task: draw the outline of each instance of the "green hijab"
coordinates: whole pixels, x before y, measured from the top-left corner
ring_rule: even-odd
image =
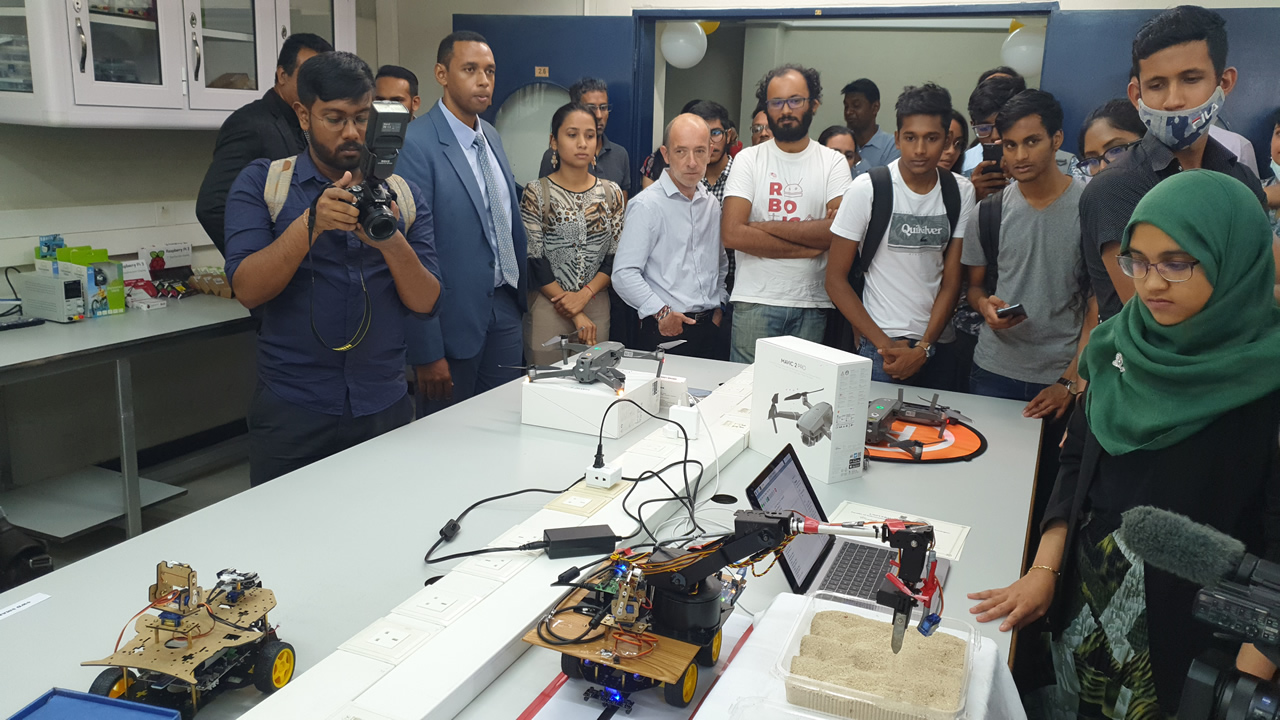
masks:
[[[1242,182],[1218,172],[1192,169],[1162,181],[1139,202],[1124,234],[1120,252],[1127,252],[1135,225],[1146,222],[1161,229],[1198,261],[1214,290],[1201,312],[1174,326],[1160,326],[1142,301],[1136,295],[1117,315],[1096,327],[1081,358],[1080,373],[1089,383],[1085,410],[1090,427],[1103,448],[1111,455],[1165,448],[1190,437],[1230,410],[1249,404],[1280,389],[1280,312],[1273,294],[1275,267],[1271,246],[1272,231],[1257,198]]]

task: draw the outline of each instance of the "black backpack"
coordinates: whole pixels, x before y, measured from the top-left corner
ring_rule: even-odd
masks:
[[[848,276],[849,283],[860,299],[865,287],[865,275],[871,264],[891,221],[893,212],[893,191],[891,175],[888,166],[880,166],[869,170],[873,191],[872,208],[867,230]],[[939,179],[946,213],[953,238],[960,212],[960,198],[958,184],[954,174],[948,171],[939,170]]]
[[[887,166],[879,166],[869,170],[873,191],[872,209],[866,232],[848,276],[849,284],[861,300],[865,287],[865,275],[892,220],[893,208],[893,191],[891,174]],[[825,344],[851,352],[857,352],[858,348],[853,346],[853,328],[838,310],[830,314],[824,340]],[[953,238],[959,217],[961,204],[958,185],[954,174],[948,171],[939,170],[939,181],[951,233]]]

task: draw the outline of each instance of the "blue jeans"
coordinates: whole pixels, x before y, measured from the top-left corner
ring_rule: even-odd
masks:
[[[956,353],[952,343],[938,343],[933,346],[935,350],[934,357],[928,359],[916,374],[904,380],[894,379],[883,370],[883,358],[879,353],[873,343],[864,338],[858,349],[858,354],[872,361],[872,381],[949,391],[955,389],[955,379]],[[906,338],[890,338],[895,341]]]
[[[1017,380],[987,371],[974,364],[970,377],[969,392],[977,395],[1029,402],[1049,385],[1044,384],[1030,383]]]
[[[740,363],[754,363],[755,347],[757,339],[791,335],[817,343],[822,343],[826,326],[828,310],[821,308],[798,308],[742,302],[735,302],[732,317],[732,332],[730,361]]]

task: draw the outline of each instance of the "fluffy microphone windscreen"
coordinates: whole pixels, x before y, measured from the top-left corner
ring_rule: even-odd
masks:
[[[1185,516],[1149,506],[1139,506],[1124,512],[1119,533],[1124,543],[1131,551],[1151,565],[1202,587],[1212,585],[1235,570],[1245,553],[1245,547],[1242,542],[1211,527],[1196,522]]]

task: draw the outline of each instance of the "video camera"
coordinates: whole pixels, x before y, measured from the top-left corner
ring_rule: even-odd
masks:
[[[1280,665],[1280,566],[1245,553],[1233,575],[1198,591],[1192,610],[1194,618],[1219,630],[1219,635],[1235,641],[1251,643],[1274,664]],[[1235,657],[1211,650],[1193,661],[1186,678],[1177,716],[1184,720],[1195,718],[1215,718],[1223,720],[1276,718],[1280,712],[1280,686],[1241,672],[1235,668]]]
[[[399,151],[403,146],[411,114],[401,103],[389,101],[374,101],[370,110],[361,165],[362,182],[347,189],[356,197],[354,205],[359,211],[359,220],[370,240],[383,241],[393,237],[397,230],[397,218],[390,208],[395,196],[383,186],[383,182],[394,173]]]

